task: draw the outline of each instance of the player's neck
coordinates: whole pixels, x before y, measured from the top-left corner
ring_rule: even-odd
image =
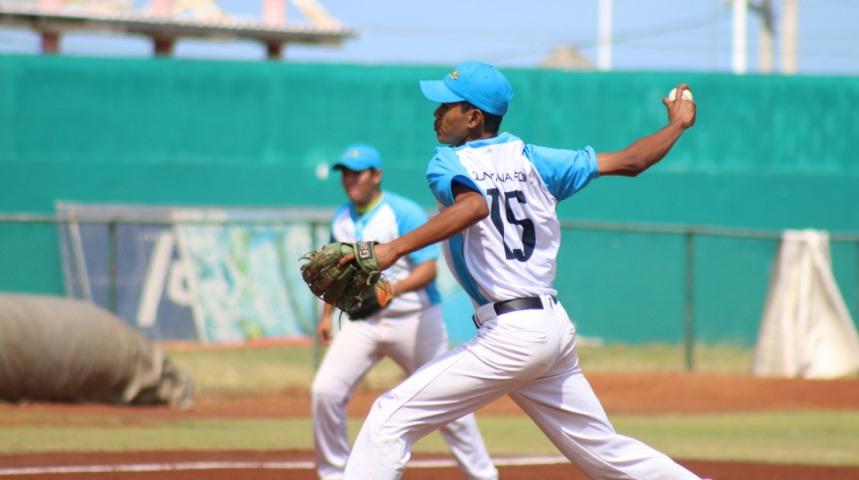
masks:
[[[370,201],[363,205],[355,204],[355,211],[357,215],[362,215],[370,211],[378,205],[381,200],[383,196],[382,191],[377,191]]]
[[[497,136],[499,134],[496,132],[490,132],[486,131],[482,129],[477,129],[470,131],[468,136],[465,138],[464,143],[474,141],[487,139],[492,138]]]

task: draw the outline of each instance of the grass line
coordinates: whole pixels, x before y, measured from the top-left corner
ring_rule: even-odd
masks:
[[[740,460],[830,465],[859,466],[859,412],[812,411],[812,412],[673,415],[615,415],[612,419],[618,431],[639,439],[676,458],[722,460]],[[0,453],[62,452],[67,451],[124,451],[190,449],[244,449],[251,450],[312,449],[311,420],[299,418],[279,419],[208,419],[124,421],[97,416],[76,416],[75,424],[51,427],[51,414],[38,414],[40,424],[35,426],[24,424],[33,418],[3,411],[0,415],[0,424],[6,425],[0,438]],[[478,420],[489,450],[496,455],[554,455],[558,452],[528,417],[481,415]],[[435,433],[417,443],[416,452],[445,452],[447,448],[439,435]],[[360,425],[360,418],[349,421],[349,430],[353,439]]]
[[[194,378],[199,392],[209,394],[271,393],[293,388],[309,388],[314,374],[314,354],[311,346],[294,345],[290,346],[273,346],[262,348],[246,348],[190,351],[165,347],[168,355]],[[684,350],[680,345],[649,344],[640,346],[618,345],[609,345],[602,347],[580,347],[579,352],[583,366],[587,373],[684,372]],[[751,350],[733,346],[715,345],[697,345],[696,350],[696,371],[710,373],[727,373],[744,374],[750,370],[752,355]],[[375,391],[389,389],[403,378],[403,372],[390,359],[384,359],[369,373],[361,387]]]

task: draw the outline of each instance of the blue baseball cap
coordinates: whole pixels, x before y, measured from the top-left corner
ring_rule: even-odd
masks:
[[[437,103],[453,103],[466,101],[486,112],[494,115],[503,116],[507,111],[509,103],[513,95],[511,86],[505,77],[493,66],[485,63],[473,61],[467,61],[460,64],[441,80],[429,80],[420,82],[421,91],[427,99]]]
[[[369,169],[375,169],[380,170],[382,167],[382,161],[381,156],[378,150],[371,146],[366,144],[353,144],[346,148],[339,161],[331,167],[335,170],[346,168],[355,171],[361,171]]]

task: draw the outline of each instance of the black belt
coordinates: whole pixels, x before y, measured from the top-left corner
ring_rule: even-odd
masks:
[[[543,309],[543,303],[541,297],[525,297],[494,303],[493,308],[497,315],[501,315],[518,311],[524,310]]]
[[[492,305],[496,315],[501,315],[518,311],[527,310],[543,309],[543,302],[540,296],[534,297],[526,297],[513,299],[495,303]],[[475,314],[472,319],[476,327],[479,328],[480,324],[478,322]],[[552,296],[553,301],[557,304],[557,298]]]

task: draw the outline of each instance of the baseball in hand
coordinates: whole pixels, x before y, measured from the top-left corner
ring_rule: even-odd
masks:
[[[683,92],[682,98],[685,100],[694,101],[694,99],[691,90],[685,89]],[[668,94],[667,99],[672,102],[676,97],[677,91],[676,87],[671,89],[671,90]]]

